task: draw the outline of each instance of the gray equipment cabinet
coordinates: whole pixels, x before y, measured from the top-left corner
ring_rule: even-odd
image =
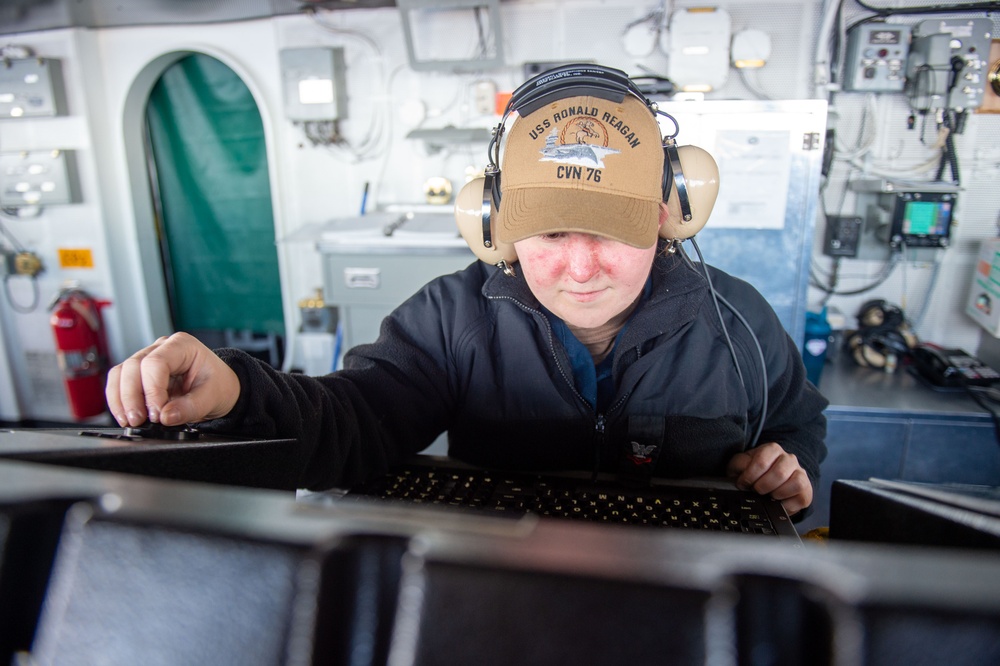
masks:
[[[328,222],[318,231],[316,247],[321,254],[326,304],[337,307],[343,334],[342,350],[346,351],[356,345],[372,342],[377,338],[382,319],[424,285],[436,277],[463,269],[476,259],[458,232],[451,206],[432,206],[392,210]]]

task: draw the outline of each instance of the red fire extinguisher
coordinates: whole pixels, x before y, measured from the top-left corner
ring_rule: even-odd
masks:
[[[107,411],[104,389],[109,362],[106,335],[102,321],[101,308],[108,303],[97,301],[86,292],[76,287],[61,290],[50,307],[50,323],[53,330],[58,359],[71,411],[74,418],[83,419],[99,415]]]

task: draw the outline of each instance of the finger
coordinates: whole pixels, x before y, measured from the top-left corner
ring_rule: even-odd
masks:
[[[120,395],[120,380],[121,368],[119,364],[109,369],[106,379],[105,393],[106,403],[110,412],[118,423],[123,427],[128,425],[128,421],[122,403]]]
[[[196,388],[190,392],[184,393],[173,398],[163,406],[160,414],[161,422],[165,425],[171,426],[198,422],[210,417],[211,408],[208,397],[205,392]]]
[[[791,517],[808,507],[811,503],[811,496],[807,497],[803,495],[795,495],[793,497],[780,501],[787,514]]]
[[[813,497],[812,485],[804,471],[799,469],[783,484],[772,492],[771,496],[781,502],[788,514],[792,515],[811,505]]]
[[[801,470],[796,457],[791,454],[783,453],[772,461],[769,467],[752,482],[752,489],[761,494],[771,494],[788,481],[796,472]]]
[[[118,391],[121,407],[121,415],[125,420],[124,426],[139,426],[147,420],[147,412],[144,394],[140,362],[145,350],[143,350],[124,361],[120,366]]]
[[[165,358],[164,345],[148,354],[140,360],[140,372],[142,379],[142,397],[144,406],[152,422],[159,423],[162,408],[170,399],[169,390],[172,376],[177,370],[172,369],[170,362]]]
[[[730,460],[727,466],[726,474],[728,478],[735,479],[739,477],[751,462],[752,458],[750,455],[744,452],[741,452],[734,455]]]
[[[170,400],[162,406],[160,413],[161,422],[165,425],[178,425],[186,423],[194,423],[222,417],[230,412],[239,396],[239,378],[226,366],[220,375],[209,373],[207,377],[195,384],[190,389],[182,388],[179,393],[172,395]]]
[[[159,404],[161,422],[167,425],[198,422],[223,416],[232,409],[240,393],[239,379],[233,371],[213,352],[189,336],[177,334],[177,340],[164,345],[165,358],[169,358],[172,364],[168,401]],[[158,363],[161,359],[155,354],[146,358],[145,363]],[[167,346],[176,341],[176,347],[166,356]]]
[[[770,468],[776,459],[778,459],[785,451],[777,444],[772,442],[761,445],[746,452],[750,459],[736,479],[736,486],[744,490],[753,489],[757,490],[756,485],[759,480]]]
[[[106,388],[106,396],[108,396],[109,407],[113,406],[112,411],[121,426],[140,426],[150,417],[146,399],[146,384],[156,380],[152,377],[144,377],[142,370],[142,360],[162,345],[165,339],[161,337],[151,345],[137,352],[109,372],[109,382]]]

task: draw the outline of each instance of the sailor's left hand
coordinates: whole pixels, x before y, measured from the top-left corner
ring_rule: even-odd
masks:
[[[813,488],[806,472],[800,465],[795,455],[787,452],[776,442],[770,442],[733,456],[728,465],[727,474],[741,490],[752,490],[763,495],[768,495],[781,502],[789,515],[797,513],[811,504],[813,497]]]

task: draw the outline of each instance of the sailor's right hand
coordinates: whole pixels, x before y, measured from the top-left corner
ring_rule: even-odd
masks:
[[[200,422],[224,416],[232,410],[240,396],[240,382],[233,370],[212,351],[190,334],[176,333],[168,337],[162,337],[151,345],[139,351],[109,371],[106,386],[106,400],[112,415],[122,427],[139,426],[148,421],[169,426]]]

